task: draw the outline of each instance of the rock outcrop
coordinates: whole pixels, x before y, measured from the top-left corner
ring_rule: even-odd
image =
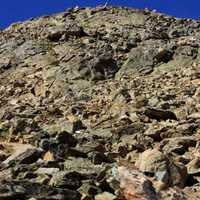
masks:
[[[200,76],[200,21],[188,19],[180,19],[147,10],[103,6],[95,8],[79,8],[69,9],[62,13],[42,17],[21,23],[14,24],[0,32],[0,199],[59,200],[90,200],[113,199],[132,200],[160,200],[198,200],[200,195]]]

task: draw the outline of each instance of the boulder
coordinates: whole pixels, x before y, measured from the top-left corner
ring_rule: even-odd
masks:
[[[168,158],[165,154],[160,151],[156,149],[150,149],[143,152],[136,163],[136,165],[139,169],[141,171],[147,175],[151,176],[155,176],[155,177],[158,181],[162,182],[167,186],[175,186],[184,187],[184,185],[188,175],[186,167],[183,164],[174,162]]]

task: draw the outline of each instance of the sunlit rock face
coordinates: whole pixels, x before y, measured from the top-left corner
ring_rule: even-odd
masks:
[[[147,10],[103,6],[95,8],[75,8],[50,16],[45,16],[21,23],[17,23],[0,32],[0,199],[23,199],[94,200],[107,200],[123,199],[128,200],[155,199],[198,200],[200,193],[199,135],[200,131],[200,55],[199,51],[200,37],[200,22],[189,19],[180,19]]]

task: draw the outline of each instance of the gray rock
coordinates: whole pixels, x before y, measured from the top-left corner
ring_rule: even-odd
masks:
[[[19,181],[14,181],[12,182],[7,182],[3,184],[0,188],[2,199],[28,199],[32,198],[41,199],[57,199],[62,200],[69,199],[76,200],[80,200],[81,196],[78,192],[71,190],[67,189],[63,189],[55,188],[45,185],[41,189],[41,184],[35,183],[30,183],[26,181],[18,182]]]
[[[195,147],[197,143],[196,139],[194,138],[196,137],[190,136],[187,136],[183,137],[177,137],[165,139],[161,142],[161,146],[163,150],[164,151],[168,153],[169,153],[173,152],[179,154],[184,154],[190,146],[191,147]]]
[[[183,188],[185,185],[185,183],[187,179],[188,175],[186,166],[182,165],[184,164],[178,163],[172,163],[169,167],[170,178],[170,182],[172,183],[169,183],[173,186],[177,186],[181,188]]]
[[[41,174],[52,175],[60,171],[58,168],[38,168],[36,172],[37,174]]]
[[[52,27],[48,29],[47,39],[53,42],[57,42],[61,39],[64,34],[66,30],[65,28],[61,26],[62,27]]]
[[[50,181],[50,185],[55,187],[62,188],[74,189],[78,189],[81,185],[81,181],[83,178],[81,174],[77,172],[73,171],[69,172],[70,171],[61,171],[53,175],[52,179]]]
[[[138,167],[140,171],[145,172],[154,173],[158,171],[164,172],[162,171],[167,171],[169,163],[169,162],[166,156],[160,151],[156,149],[150,149],[145,151],[144,151],[140,156],[137,162],[136,161],[136,166]]]
[[[169,173],[166,169],[166,171],[159,171],[155,173],[155,176],[157,180],[165,183],[168,183],[170,176],[169,178]]]
[[[136,165],[142,172],[149,173],[156,177],[158,181],[160,181],[167,185],[169,185],[183,187],[188,176],[186,167],[182,164],[173,162],[168,159],[168,157],[161,152],[156,149],[152,149],[154,150],[147,150],[141,154],[141,155],[136,163]]]
[[[64,169],[67,171],[72,171],[72,170],[82,173],[80,174],[90,175],[94,174],[98,174],[100,170],[101,170],[103,166],[101,165],[96,164],[98,165],[96,165],[92,163],[89,159],[80,158],[76,158],[70,157],[72,158],[67,159],[64,164]]]
[[[13,187],[9,185],[5,184],[1,186],[0,189],[0,199],[5,200],[9,200],[7,199],[11,200],[20,199],[26,199],[24,198],[25,192],[26,192],[24,188],[20,186],[13,186]]]

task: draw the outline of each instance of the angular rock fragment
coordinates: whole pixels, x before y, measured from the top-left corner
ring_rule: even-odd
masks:
[[[59,142],[57,143],[61,143],[66,144],[71,147],[72,147],[76,146],[77,142],[77,140],[72,136],[73,135],[65,131],[62,132],[58,133],[56,136],[55,140]]]
[[[0,189],[0,194],[2,198],[2,200],[11,199],[22,199],[22,200],[34,198],[39,199],[56,199],[63,200],[67,199],[76,200],[80,200],[81,196],[78,192],[72,190],[66,189],[59,189],[55,188],[45,185],[41,189],[41,184],[35,183],[30,183],[26,181],[20,182],[16,181],[10,182],[8,181],[3,184],[1,184]]]
[[[102,171],[103,166],[102,165],[94,164],[88,159],[80,158],[75,158],[71,157],[65,161],[64,164],[64,169],[68,171],[72,171],[73,170],[81,173],[82,174],[87,175],[85,176],[90,175],[88,176],[98,174],[101,169]]]
[[[155,173],[157,171],[167,171],[167,170],[169,163],[169,162],[166,156],[160,151],[156,149],[150,149],[145,151],[144,151],[141,155],[136,164],[137,167],[143,172]]]
[[[179,137],[169,138],[169,139],[167,138],[163,140],[162,139],[161,146],[164,152],[171,153],[171,152],[179,154],[183,154],[189,149],[187,148],[194,147],[195,147],[197,143],[196,139],[194,138],[196,137],[190,136],[187,136],[183,137]]]
[[[53,175],[52,180],[51,178],[50,185],[51,185],[55,187],[62,188],[74,189],[78,189],[81,185],[81,181],[83,178],[81,174],[77,172],[74,172],[62,171],[60,172],[59,172]]]
[[[40,168],[38,169],[37,169],[36,173],[39,174],[43,174],[52,175],[59,172],[59,169],[57,168]]]
[[[30,164],[34,163],[40,158],[42,154],[42,150],[34,147],[30,145],[11,144],[8,144],[7,148],[10,148],[14,150],[14,151],[7,159],[2,162],[2,164],[6,165],[19,164]]]
[[[160,151],[156,149],[151,149],[153,150],[147,150],[141,154],[141,155],[136,163],[136,165],[139,169],[139,170],[143,172],[147,175],[156,177],[158,181],[162,182],[167,186],[171,185],[174,186],[184,187],[185,182],[188,176],[186,167],[180,163],[176,163],[172,161],[164,154]]]
[[[115,182],[119,184],[119,189],[122,196],[122,198],[124,198],[127,200],[133,200],[131,199],[140,200],[146,200],[150,199],[154,200],[158,200],[158,197],[153,186],[151,181],[149,180],[141,173],[132,169],[129,169],[123,166],[122,166],[118,168],[115,175],[113,174],[114,176],[112,181],[112,177],[109,181]]]
[[[193,175],[198,175],[200,172],[200,158],[198,157],[194,159],[187,164],[187,168],[188,174]]]
[[[172,112],[171,111],[163,110],[152,108],[147,108],[144,113],[147,116],[152,119],[161,120],[166,120],[170,119],[173,120],[177,120],[177,119],[176,115]]]
[[[110,193],[106,192],[104,192],[104,193],[96,195],[95,198],[95,200],[116,200],[116,196]]]

